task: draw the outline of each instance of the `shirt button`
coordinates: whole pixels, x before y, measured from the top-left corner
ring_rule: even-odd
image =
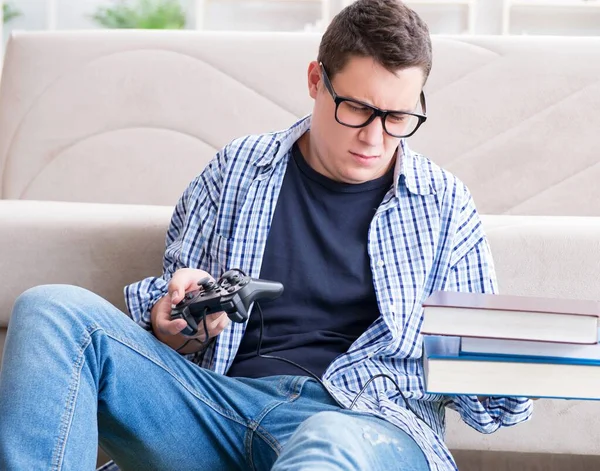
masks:
[[[382,259],[379,259],[377,262],[377,266],[380,268],[384,266],[385,263],[384,262]]]

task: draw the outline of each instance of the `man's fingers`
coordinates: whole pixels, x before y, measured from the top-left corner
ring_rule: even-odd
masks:
[[[164,335],[175,335],[181,332],[185,328],[187,324],[184,319],[177,319],[171,320],[171,307],[168,299],[162,298],[154,307],[154,314],[155,318],[153,324],[153,328]]]
[[[184,268],[176,271],[173,275],[168,286],[168,298],[169,304],[167,314],[163,313],[157,321],[157,327],[164,335],[175,335],[181,332],[187,325],[186,321],[182,319],[170,320],[170,312],[172,308],[184,299],[185,294],[198,288],[198,281],[206,277],[214,281],[213,277],[203,270]],[[225,312],[219,312],[207,316],[206,321],[206,327],[208,331],[209,337],[214,337],[227,327],[229,320]],[[204,326],[202,320],[198,318],[198,337],[205,337]]]
[[[175,335],[181,332],[187,325],[186,321],[183,319],[176,319],[171,321],[167,321],[164,325],[164,329],[166,330],[165,334],[174,335]]]
[[[175,335],[181,332],[187,325],[186,321],[183,319],[177,319],[171,320],[168,313],[164,312],[161,316],[157,316],[156,323],[156,328],[164,335]]]
[[[172,279],[169,285],[169,293],[171,300],[171,305],[176,305],[184,298],[185,294],[188,290],[187,286],[184,283],[182,286],[181,279]]]
[[[182,300],[187,292],[192,291],[199,288],[197,284],[200,279],[207,277],[214,280],[207,272],[201,270],[185,268],[176,271],[173,275],[168,286],[168,292],[171,299],[171,304],[176,304]]]
[[[216,325],[216,322],[228,317],[224,311],[220,311],[220,312],[210,314],[206,316],[208,325]]]
[[[219,323],[217,327],[219,333],[225,329],[229,324],[230,323],[230,319],[226,316],[224,316],[219,322]]]
[[[206,326],[208,331],[209,337],[213,337],[217,335],[221,332],[226,328],[230,321],[225,312],[218,313],[214,313],[206,316]],[[202,320],[198,320],[198,332],[204,337],[204,328]]]
[[[217,333],[219,333],[226,328],[230,321],[226,314],[224,312],[219,318],[214,321],[212,329],[213,330]]]

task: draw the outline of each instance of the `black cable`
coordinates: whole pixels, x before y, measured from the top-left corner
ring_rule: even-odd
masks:
[[[326,389],[326,387],[322,380],[316,375],[306,368],[288,359],[280,357],[269,355],[264,355],[260,353],[262,345],[263,331],[264,319],[262,310],[259,303],[257,302],[254,303],[258,310],[260,316],[260,320],[259,339],[257,345],[256,353],[258,357],[269,359],[274,359],[283,361],[288,363],[300,369],[305,372],[317,381]]]
[[[255,302],[260,318],[259,341],[258,339],[256,354],[262,358],[280,360],[288,363],[300,369],[308,374],[322,385],[327,390],[326,386],[319,377],[306,368],[288,359],[276,356],[268,355],[261,355],[260,350],[262,345],[264,318],[259,302]],[[411,412],[418,418],[426,424],[429,425],[410,405],[397,382],[390,376],[384,373],[379,373],[369,379],[363,387],[355,397],[348,409],[351,410],[364,392],[371,382],[380,377],[384,377],[390,380],[394,385],[402,398],[407,409]],[[345,408],[336,398],[332,396],[341,407]]]
[[[200,341],[198,338],[194,337],[187,339],[182,345],[175,349],[176,352],[180,353],[181,350],[191,342],[194,341],[198,342],[202,348],[206,348],[209,342],[210,342],[208,328],[207,329],[206,312],[209,310],[206,308],[204,313],[202,316],[203,326],[205,334],[205,338],[204,341]],[[191,353],[197,353],[196,351]]]
[[[283,361],[303,371],[313,378],[327,390],[326,386],[320,378],[308,369],[288,359],[271,355],[264,355],[260,353],[262,345],[264,324],[264,316],[260,305],[257,300],[254,304],[257,308],[260,318],[259,338],[257,344],[256,355],[261,358],[278,360]],[[365,391],[371,382],[380,377],[383,377],[390,380],[394,385],[402,398],[407,409],[423,422],[429,425],[410,405],[407,398],[403,393],[400,387],[394,378],[384,373],[379,373],[369,379],[353,400],[348,409],[352,410],[360,397]],[[205,341],[201,342],[196,338],[189,339],[181,346],[176,350],[178,351],[186,346],[190,341],[195,340],[205,346],[209,337],[206,321],[206,313],[202,316],[205,333]],[[248,276],[240,269],[237,268],[232,270],[239,272],[243,276]],[[342,408],[346,408],[333,396],[332,397]],[[216,284],[221,282],[223,277],[220,277]]]
[[[379,377],[383,377],[390,380],[395,386],[403,400],[405,404],[406,408],[422,420],[423,420],[410,406],[406,397],[405,397],[396,381],[390,376],[384,373],[380,373],[370,378],[367,382],[359,392],[349,407],[351,410],[361,395],[362,395],[371,382]]]

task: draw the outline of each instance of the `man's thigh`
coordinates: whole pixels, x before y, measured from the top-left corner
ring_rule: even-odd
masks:
[[[307,378],[290,376],[248,380],[232,378],[194,367],[192,372],[169,371],[160,367],[158,371],[147,368],[144,375],[138,375],[134,385],[139,397],[125,395],[118,399],[113,396],[104,401],[99,410],[99,421],[102,446],[123,469],[166,470],[195,470],[202,469],[230,471],[255,469],[269,471],[277,453],[270,454],[278,449],[278,439],[259,423],[263,417],[283,406],[298,410],[281,421],[281,427],[286,429],[285,436],[291,435],[303,419],[319,411],[296,403],[301,396],[301,390]],[[267,461],[262,460],[267,448]]]
[[[82,463],[82,452],[95,446],[97,438],[111,457],[125,469],[163,470],[167,469],[188,470],[208,469],[219,470],[248,469],[249,460],[247,439],[256,428],[256,419],[279,404],[293,402],[298,396],[303,378],[240,380],[219,375],[191,363],[143,329],[105,300],[86,290],[72,286],[52,285],[30,290],[19,298],[9,327],[8,350],[0,384],[5,389],[2,424],[11,431],[11,423],[20,423],[28,433],[11,433],[12,442],[26,447],[46,450],[39,460],[50,462],[59,441],[61,461],[70,469],[85,467],[92,456]],[[11,390],[20,390],[20,395],[10,395]]]
[[[254,468],[252,448],[253,438],[258,437],[263,443],[270,438],[259,425],[261,418],[281,405],[290,405],[298,399],[307,378],[293,376],[252,379],[231,378],[200,367],[188,361],[151,335],[126,335],[112,331],[106,340],[112,361],[99,390],[98,418],[101,445],[123,469],[166,470],[245,470]],[[288,417],[287,424],[292,426]]]

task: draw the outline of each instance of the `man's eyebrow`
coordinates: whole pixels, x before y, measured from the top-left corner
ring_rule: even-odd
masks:
[[[376,108],[387,112],[398,113],[412,113],[416,105],[413,108],[413,110],[403,109],[386,109],[380,108],[373,104],[365,100],[361,100],[352,96],[340,95],[338,95],[339,97],[351,100],[352,101],[365,105],[371,106]]]

